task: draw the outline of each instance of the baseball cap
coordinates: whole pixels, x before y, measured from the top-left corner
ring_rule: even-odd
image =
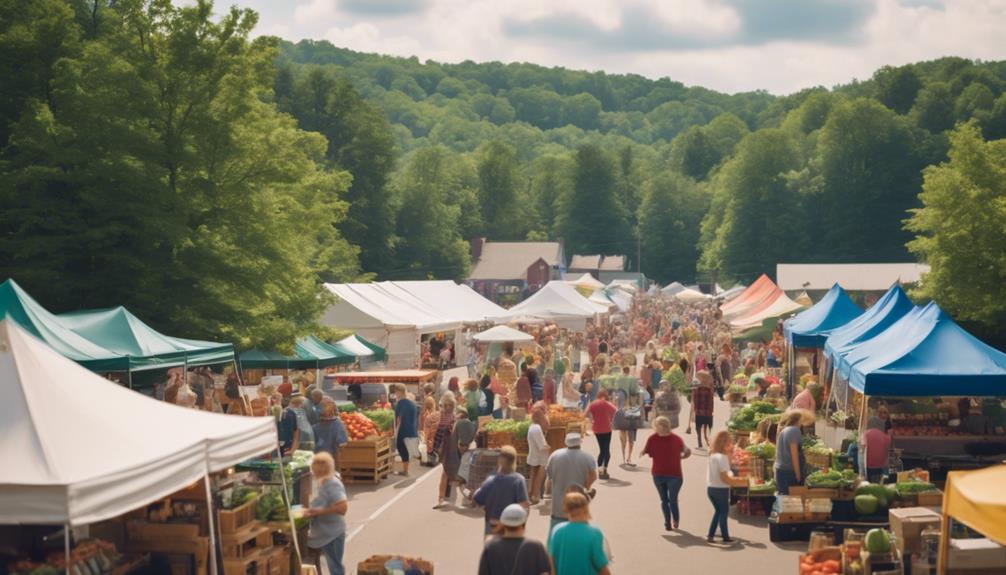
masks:
[[[504,509],[500,517],[500,523],[507,527],[519,527],[525,524],[527,519],[527,513],[523,507],[519,504],[511,504]]]
[[[582,439],[580,433],[571,432],[566,434],[565,439],[565,445],[568,447],[580,447]]]

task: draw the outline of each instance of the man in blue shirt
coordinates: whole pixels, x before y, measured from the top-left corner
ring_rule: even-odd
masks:
[[[411,454],[418,450],[418,409],[414,401],[407,398],[405,384],[393,384],[393,391],[397,398],[394,410],[395,416],[396,440],[396,447],[402,460],[403,467],[401,475],[408,475]]]
[[[490,534],[497,530],[502,513],[509,505],[518,504],[527,509],[530,504],[525,480],[523,476],[514,472],[516,457],[516,450],[511,446],[504,446],[500,451],[498,460],[499,472],[487,478],[474,494],[473,499],[476,504],[485,508],[485,533]]]

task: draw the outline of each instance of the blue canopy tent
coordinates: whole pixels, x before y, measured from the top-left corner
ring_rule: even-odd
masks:
[[[861,315],[843,326],[832,331],[825,341],[824,348],[825,356],[832,359],[847,352],[858,344],[879,334],[912,309],[914,305],[902,289],[899,284],[894,284],[877,302]]]
[[[891,337],[883,337],[889,330],[864,345],[869,353],[865,358],[850,363],[848,374],[849,383],[852,388],[868,396],[905,397],[934,396],[970,396],[975,397],[1006,396],[1006,355],[982,342],[960,327],[934,303],[929,303],[906,327],[904,335],[890,342]]]
[[[819,302],[808,309],[787,320],[783,324],[784,335],[787,342],[788,370],[786,381],[787,395],[791,398],[795,392],[794,388],[796,376],[795,368],[797,348],[821,349],[830,333],[862,315],[863,311],[855,304],[840,285],[836,283],[832,287]]]
[[[790,346],[800,348],[823,348],[827,337],[835,330],[842,327],[863,314],[862,310],[851,300],[843,288],[836,283],[817,304],[784,322],[784,334]]]

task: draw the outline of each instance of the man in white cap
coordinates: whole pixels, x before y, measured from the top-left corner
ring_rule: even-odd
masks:
[[[563,507],[563,499],[570,487],[582,487],[585,492],[592,493],[591,485],[597,480],[597,463],[595,458],[581,449],[582,438],[579,433],[572,432],[566,434],[565,441],[566,447],[552,453],[546,465],[547,477],[551,480],[552,490],[550,534],[557,524],[567,521],[567,517]]]
[[[482,575],[511,575],[517,573],[524,575],[544,575],[552,573],[551,560],[546,549],[541,542],[524,537],[527,512],[521,504],[511,504],[504,509],[498,522],[503,528],[503,534],[495,536],[487,543],[481,555],[478,573]]]

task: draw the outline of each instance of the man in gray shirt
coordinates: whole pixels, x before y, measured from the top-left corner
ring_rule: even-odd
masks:
[[[565,448],[552,453],[546,465],[547,476],[552,482],[552,501],[550,533],[557,524],[567,521],[563,506],[564,495],[570,487],[577,486],[581,487],[586,491],[590,491],[592,484],[597,480],[597,464],[595,458],[581,450],[582,436],[578,433],[568,433],[565,438]]]

